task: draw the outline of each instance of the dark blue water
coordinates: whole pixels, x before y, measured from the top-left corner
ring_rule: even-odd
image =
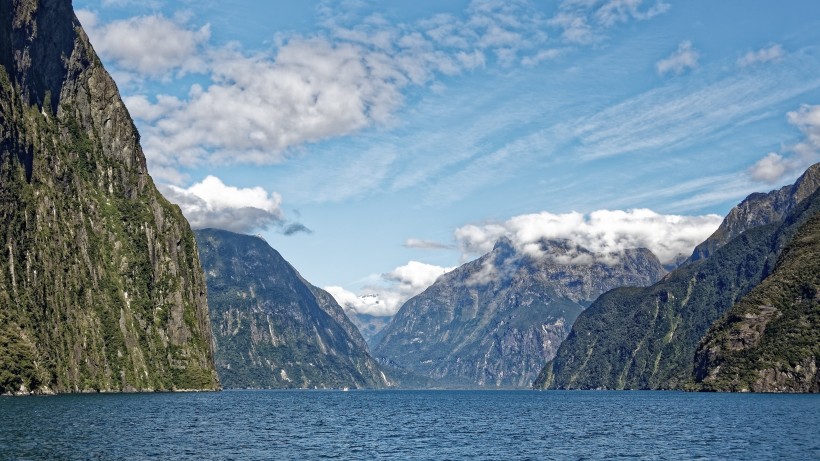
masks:
[[[53,459],[129,460],[148,459],[214,460],[233,459],[463,459],[467,460],[550,459],[820,459],[820,396],[796,395],[714,394],[658,392],[405,391],[237,391],[231,392],[191,394],[72,395],[49,397],[0,397],[0,459],[30,460]]]

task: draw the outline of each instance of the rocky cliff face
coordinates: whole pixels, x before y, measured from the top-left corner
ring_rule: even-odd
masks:
[[[699,346],[695,356],[695,387],[704,390],[769,392],[820,392],[820,190],[803,203],[804,210],[794,214],[795,223],[786,223],[788,227],[796,228],[796,232],[780,255],[772,273],[711,327]]]
[[[157,191],[147,172],[137,133],[112,79],[102,66],[72,10],[70,0],[13,0],[0,3],[0,208],[0,393],[197,389],[217,389],[219,384],[214,371],[204,277],[201,271],[193,234],[178,208],[168,203]]]
[[[306,282],[295,269],[261,238],[212,229],[197,230],[200,253],[208,282],[211,316],[216,345],[216,366],[224,386],[230,388],[298,388],[385,387],[391,384],[369,354],[365,341],[330,294]]]
[[[808,197],[820,186],[820,164],[815,164],[809,168],[794,184],[768,193],[756,193],[752,194],[732,209],[715,232],[705,241],[695,248],[688,262],[693,262],[707,258],[719,248],[746,230],[772,223],[781,221],[791,210]]]
[[[661,282],[647,288],[614,290],[602,296],[579,317],[566,341],[562,344],[555,358],[542,371],[533,386],[539,388],[671,389],[682,388],[691,382],[694,369],[693,362],[698,344],[712,324],[771,273],[784,247],[791,241],[798,225],[810,216],[805,193],[790,195],[797,203],[791,205],[784,219],[749,229],[715,249],[708,259],[692,262],[667,275]],[[772,200],[746,200],[728,216],[768,216],[772,219],[778,212],[764,209],[773,206]],[[805,190],[799,185],[814,184],[818,168],[815,164],[798,182],[798,186],[780,190]],[[756,311],[764,325],[772,315],[767,307]],[[774,197],[775,193],[752,195],[757,198]],[[765,208],[758,210],[753,204]],[[724,223],[734,221],[728,218]]]
[[[542,241],[543,257],[533,257],[520,253],[505,239],[496,244],[492,252],[441,277],[423,293],[406,302],[390,323],[374,340],[377,344],[374,351],[379,360],[406,371],[437,380],[444,385],[526,387],[545,363],[552,357],[580,312],[601,293],[618,286],[651,284],[665,273],[656,256],[647,250],[631,250],[621,255],[595,255],[566,241]]]

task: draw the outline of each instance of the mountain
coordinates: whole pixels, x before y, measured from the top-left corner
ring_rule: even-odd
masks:
[[[0,393],[216,389],[220,386],[214,369],[205,285],[192,232],[181,212],[162,197],[149,177],[137,132],[114,83],[101,64],[67,0],[16,0],[0,2],[0,233]]]
[[[810,218],[813,209],[810,205],[817,195],[806,196],[805,188],[798,185],[817,184],[820,168],[815,164],[796,183],[797,187],[789,187],[767,194],[753,194],[730,212],[721,227],[732,230],[738,222],[768,222],[763,225],[749,228],[724,244],[717,244],[707,259],[697,259],[670,273],[661,281],[651,287],[614,290],[603,295],[579,317],[556,356],[542,371],[534,384],[536,388],[672,389],[685,387],[692,379],[694,355],[699,343],[711,325],[736,303],[771,274],[781,252],[796,232],[797,224]],[[783,220],[776,220],[777,211],[769,209],[779,203],[791,203]],[[790,195],[780,196],[783,190],[790,191]],[[751,217],[765,217],[757,221]]]
[[[215,340],[216,366],[223,384],[226,388],[296,388],[387,387],[390,383],[370,355],[365,341],[330,294],[307,283],[290,264],[261,238],[213,229],[196,230],[200,254],[208,285],[211,319]]]
[[[567,241],[541,241],[542,256],[533,256],[517,251],[509,240],[502,238],[491,252],[442,276],[429,288],[405,303],[387,326],[374,339],[374,354],[382,362],[404,371],[436,380],[442,385],[457,386],[527,387],[546,361],[552,357],[577,317],[587,305],[603,292],[617,286],[651,284],[665,273],[656,257],[646,249],[629,250],[619,255],[596,255]]]
[[[820,185],[820,164],[815,164],[808,169],[793,185],[785,186],[778,190],[767,193],[753,193],[731,210],[719,227],[707,240],[697,246],[688,260],[691,262],[708,258],[714,251],[745,231],[749,229],[780,221],[798,204],[811,195]]]
[[[696,387],[704,390],[769,392],[820,392],[820,292],[820,196],[820,190],[812,198],[803,202],[808,210],[796,213],[793,219],[800,219],[796,225],[786,222],[787,227],[796,227],[796,232],[778,258],[772,274],[733,307],[711,327],[701,342],[695,355],[695,375]]]
[[[390,316],[376,316],[369,314],[362,314],[351,311],[346,311],[347,315],[363,336],[366,342],[370,345],[374,344],[374,339],[379,332],[389,323],[392,317]]]

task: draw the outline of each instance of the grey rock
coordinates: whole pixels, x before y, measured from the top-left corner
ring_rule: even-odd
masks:
[[[534,257],[519,253],[507,239],[501,239],[490,253],[442,276],[424,292],[406,302],[388,325],[374,340],[374,352],[378,359],[402,370],[436,380],[442,385],[477,387],[528,387],[545,362],[552,358],[578,315],[601,293],[618,286],[651,284],[665,273],[659,261],[650,251],[643,249],[631,250],[615,255],[596,255],[569,242],[553,240],[541,242],[542,257]],[[584,262],[567,263],[571,260]]]
[[[693,262],[708,258],[718,249],[745,231],[757,227],[780,221],[801,202],[810,196],[820,185],[820,164],[815,164],[808,168],[794,184],[766,193],[753,193],[736,206],[732,208],[716,231],[705,241],[697,246],[687,262]]]
[[[227,388],[369,388],[387,387],[391,384],[377,363],[369,354],[367,345],[359,332],[330,294],[310,284],[275,250],[263,238],[214,229],[196,230],[200,253],[208,284],[211,317],[216,345],[216,366],[223,384]]]

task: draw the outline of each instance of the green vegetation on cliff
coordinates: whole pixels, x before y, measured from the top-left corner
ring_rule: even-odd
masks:
[[[212,326],[216,345],[216,367],[225,388],[299,388],[384,387],[389,384],[377,364],[368,353],[365,341],[337,303],[328,293],[307,283],[287,261],[261,238],[214,229],[196,230],[202,262],[207,278]]]
[[[698,348],[695,361],[695,388],[705,390],[773,392],[820,392],[820,284],[820,191],[805,203],[806,210],[794,217],[798,222],[786,224],[798,227],[795,235],[781,254],[771,275],[732,308],[712,326]]]
[[[671,389],[685,387],[692,381],[695,353],[699,343],[712,324],[771,273],[783,249],[792,239],[799,226],[812,216],[813,209],[809,203],[817,200],[816,194],[791,207],[784,220],[779,220],[747,230],[722,246],[715,245],[709,257],[688,264],[667,275],[663,280],[650,287],[639,289],[621,288],[604,294],[581,315],[553,360],[548,363],[534,383],[535,388]],[[815,165],[806,172],[796,184],[803,185],[818,184],[820,165]],[[771,212],[746,206],[745,216]],[[805,197],[805,187],[794,187],[792,197]],[[759,203],[768,203],[756,194],[750,198]],[[738,214],[733,211],[726,220]],[[745,208],[746,201],[737,207]]]
[[[160,196],[148,174],[137,133],[113,81],[101,65],[66,0],[20,0],[0,6],[0,191],[0,393],[199,389],[219,388],[213,365],[205,286],[193,234],[180,211]]]

